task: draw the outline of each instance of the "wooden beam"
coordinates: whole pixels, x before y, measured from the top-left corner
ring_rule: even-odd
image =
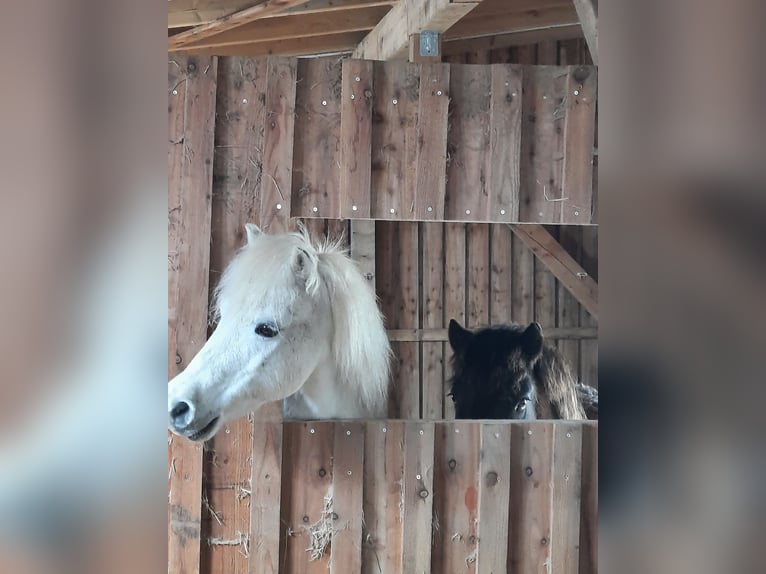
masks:
[[[544,41],[552,40],[558,41],[582,38],[582,27],[578,24],[565,24],[565,25],[531,29],[504,34],[451,40],[442,43],[444,56],[451,56],[471,52],[479,52],[512,47],[535,44]]]
[[[352,58],[377,60],[405,59],[408,55],[410,36],[426,30],[442,33],[480,4],[481,0],[464,2],[456,0],[401,0],[379,23],[359,45],[352,55]]]
[[[248,8],[265,0],[168,0],[168,28],[175,28],[200,25],[213,21]]]
[[[223,33],[185,45],[188,49],[247,44],[255,42],[265,42],[305,38],[352,32],[365,32],[373,29],[391,8],[387,5],[337,11],[329,13],[292,14],[259,19]]]
[[[598,44],[597,21],[597,2],[593,0],[574,0],[575,7],[594,65],[598,65]]]
[[[516,235],[554,275],[585,309],[590,313],[594,320],[598,321],[598,285],[543,226],[538,224],[512,224],[511,228]]]
[[[390,341],[395,342],[409,342],[413,341],[422,342],[441,342],[448,341],[448,330],[436,328],[425,328],[423,329],[391,329],[387,330],[387,334]],[[595,327],[571,327],[567,328],[547,327],[543,327],[543,332],[545,337],[551,339],[598,339],[598,329]]]
[[[319,36],[243,44],[202,48],[181,48],[182,53],[202,55],[233,56],[239,56],[252,57],[266,55],[297,56],[318,55],[332,53],[350,53],[367,34],[363,31]]]
[[[198,26],[192,29],[170,37],[168,41],[168,52],[178,51],[189,44],[235,28],[274,13],[303,4],[309,0],[267,0],[262,3],[224,17],[212,22]]]
[[[445,33],[445,42],[462,38],[470,38],[526,31],[550,27],[577,24],[578,20],[576,12],[571,4],[561,6],[557,5],[544,9],[519,12],[509,11],[500,13],[484,10],[478,10],[458,22]]]

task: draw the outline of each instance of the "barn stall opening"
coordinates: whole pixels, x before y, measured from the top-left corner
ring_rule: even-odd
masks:
[[[502,572],[506,571],[595,572],[597,515],[597,423],[547,422],[524,423],[455,421],[447,386],[450,372],[446,325],[453,317],[470,326],[538,320],[585,383],[597,386],[597,199],[594,160],[596,72],[580,39],[451,56],[448,63],[383,62],[343,58],[227,57],[172,54],[169,58],[169,375],[181,370],[207,338],[209,296],[224,266],[244,241],[244,222],[254,222],[271,232],[291,229],[300,218],[313,234],[345,235],[350,251],[377,290],[395,355],[389,420],[360,422],[282,422],[274,406],[229,426],[202,448],[173,436],[169,446],[169,572]]]

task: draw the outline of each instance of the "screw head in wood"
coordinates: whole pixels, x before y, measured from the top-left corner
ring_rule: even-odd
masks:
[[[501,209],[500,212],[501,215],[505,215],[506,211],[507,210]]]
[[[393,105],[397,105],[398,104],[398,100],[397,99],[393,99],[392,101]]]
[[[460,431],[457,427],[455,430],[455,433],[459,433]]]
[[[351,94],[350,99],[353,100],[355,99],[355,95],[353,94]]]
[[[425,489],[423,489],[419,491],[419,496],[424,499],[428,497],[428,491]]]
[[[277,203],[276,208],[277,210],[281,210],[282,208],[282,204]]]
[[[511,96],[512,95],[514,97],[518,96],[517,95],[517,94],[516,92],[512,92]]]
[[[580,92],[578,91],[580,90],[574,90],[573,94],[576,96],[578,96]]]
[[[420,474],[417,474],[416,477],[417,480],[421,480],[421,478],[422,478]]]
[[[567,432],[566,435],[567,438],[571,438],[572,435],[571,432]]]
[[[395,209],[393,208],[391,208],[390,211],[391,214],[394,214],[395,213]]]
[[[350,469],[348,472],[347,470],[347,475],[350,476],[352,475],[352,471]]]
[[[314,206],[312,209],[312,211],[316,213],[317,211],[318,213],[318,207]]]
[[[575,216],[579,216],[580,214],[580,212],[576,210],[575,213],[574,211]]]
[[[466,215],[470,215],[471,212],[470,209],[468,209],[465,211]]]
[[[175,88],[172,92],[173,95],[177,95],[178,93],[178,92]]]
[[[347,430],[346,433],[347,436],[350,436],[351,435],[351,431],[349,430]]]
[[[538,216],[541,217],[545,216],[543,215],[545,214],[541,211],[542,212],[538,212]]]
[[[248,101],[245,97],[242,101],[243,104],[247,104],[248,102]]]
[[[352,211],[357,211],[358,209],[359,208],[355,205],[352,205]]]
[[[432,206],[428,206],[427,209],[428,212],[432,212],[433,210]]]
[[[529,435],[532,435],[532,431],[531,429],[527,431],[528,436]]]
[[[386,433],[387,432],[387,428],[385,427],[383,427],[382,430],[383,433]]]
[[[315,430],[316,429],[312,428],[309,430],[310,434],[315,434]]]
[[[356,82],[359,82],[360,81],[360,77],[358,76],[356,76],[355,79]]]
[[[424,431],[422,430],[420,430],[419,433],[421,436],[424,435]]]
[[[229,427],[225,428],[225,434],[230,434],[230,432],[231,432],[229,428],[227,428]]]
[[[325,106],[327,105],[327,101],[326,100],[322,100],[322,105]]]
[[[441,96],[443,92],[440,90],[437,91],[437,96]]]

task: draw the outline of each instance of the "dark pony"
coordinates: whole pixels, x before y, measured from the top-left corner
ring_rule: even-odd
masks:
[[[539,324],[533,323],[526,327],[515,325],[492,326],[471,332],[454,320],[450,320],[448,333],[453,352],[453,377],[451,383],[451,395],[456,407],[456,419],[557,419],[586,420],[586,408],[591,418],[597,418],[598,406],[598,393],[596,389],[578,384],[569,366],[557,349],[544,341],[542,330]]]

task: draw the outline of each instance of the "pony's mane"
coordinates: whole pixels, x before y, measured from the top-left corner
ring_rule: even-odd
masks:
[[[577,392],[577,386],[578,382],[569,364],[555,346],[545,340],[542,355],[535,367],[539,380],[547,382],[546,387],[548,398],[557,411],[560,418],[568,420],[586,420],[585,412]]]
[[[305,228],[301,225],[298,231],[276,235],[262,235],[251,245],[244,246],[227,267],[215,291],[212,320],[220,320],[223,297],[244,300],[260,300],[268,295],[279,304],[289,305],[295,294],[274,289],[274,285],[284,284],[293,270],[290,264],[292,257],[300,251],[314,263],[315,272],[306,277],[306,293],[316,297],[321,283],[325,285],[329,294],[333,327],[332,351],[339,373],[339,383],[349,386],[359,393],[361,403],[368,411],[384,417],[387,403],[391,350],[375,294],[343,245],[343,237],[329,238],[314,242]],[[257,265],[259,277],[269,278],[269,281],[251,281],[250,275],[253,265]]]

